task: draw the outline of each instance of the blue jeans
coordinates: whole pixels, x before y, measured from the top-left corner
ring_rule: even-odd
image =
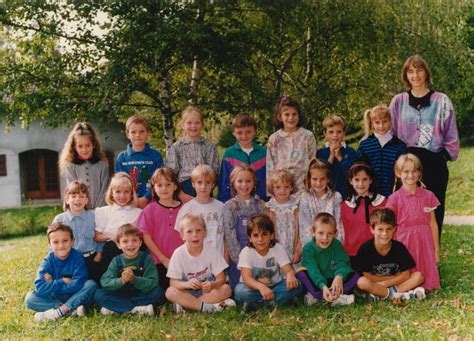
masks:
[[[108,309],[117,313],[123,313],[131,311],[135,306],[145,306],[151,304],[156,305],[163,304],[165,300],[164,292],[159,286],[149,292],[145,293],[138,291],[132,295],[124,294],[117,292],[104,289],[98,289],[95,294],[94,300],[97,305]]]
[[[82,288],[77,292],[73,294],[52,294],[48,297],[39,296],[35,291],[30,291],[25,298],[25,303],[28,308],[38,312],[42,312],[51,309],[55,309],[64,304],[72,311],[81,305],[85,305],[88,306],[92,304],[97,287],[96,283],[92,280],[87,280]]]
[[[274,298],[275,303],[285,303],[291,299],[297,297],[301,295],[303,291],[302,285],[300,285],[296,288],[290,291],[286,288],[286,282],[282,280],[282,281],[270,286],[270,287],[274,293],[275,299]],[[243,303],[246,302],[256,302],[263,301],[263,298],[258,290],[252,289],[247,286],[243,283],[239,283],[235,288],[234,292],[234,296],[236,300]]]

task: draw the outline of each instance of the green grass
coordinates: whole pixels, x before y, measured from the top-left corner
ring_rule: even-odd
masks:
[[[17,209],[6,209],[0,210],[0,238],[7,238],[42,233],[46,231],[48,225],[56,215],[62,212],[61,208],[57,206],[34,207],[31,203],[25,206],[25,207]]]
[[[474,174],[472,170],[474,167],[474,147],[467,148],[462,148],[460,154],[458,161],[448,163],[449,166],[450,176],[447,193],[446,208],[447,214],[454,215],[474,215]]]
[[[26,309],[23,304],[24,294],[33,287],[33,280],[40,261],[47,251],[45,236],[36,236],[0,241],[0,245],[15,245],[13,249],[0,251],[0,263],[3,271],[0,277],[0,334],[3,339],[40,338],[149,339],[182,338],[186,336],[192,339],[300,339],[307,338],[330,339],[334,338],[355,339],[440,339],[472,338],[474,334],[474,241],[474,228],[465,226],[457,227],[448,226],[444,229],[441,261],[442,289],[431,295],[424,301],[411,301],[404,304],[394,304],[390,302],[381,302],[373,305],[358,303],[349,307],[333,308],[321,305],[310,307],[298,306],[271,311],[265,310],[246,315],[241,309],[208,315],[193,313],[182,316],[172,315],[169,304],[158,318],[141,318],[134,316],[99,316],[96,311],[84,318],[66,318],[57,322],[38,325],[33,322],[33,312]]]

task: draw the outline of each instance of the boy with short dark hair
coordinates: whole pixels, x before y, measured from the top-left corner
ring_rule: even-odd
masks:
[[[232,198],[232,194],[230,180],[230,175],[235,166],[244,163],[252,167],[256,173],[257,181],[257,187],[256,192],[263,201],[268,201],[266,190],[266,148],[254,141],[257,129],[257,124],[255,119],[249,113],[241,112],[234,117],[232,125],[232,132],[237,141],[234,145],[225,150],[219,175],[218,190],[219,188],[218,200],[224,203]]]
[[[424,288],[420,286],[425,281],[421,272],[410,272],[415,266],[415,262],[404,244],[393,239],[396,229],[396,218],[394,212],[388,208],[377,208],[370,214],[370,221],[371,231],[374,237],[361,245],[355,258],[355,264],[356,270],[362,273],[363,277],[360,277],[357,283],[357,288],[368,294],[363,296],[370,301],[376,301],[382,299],[402,298],[407,299],[414,298],[423,299],[426,297]]]
[[[345,131],[347,124],[346,120],[341,114],[333,113],[325,118],[322,123],[326,140],[325,147],[318,150],[316,154],[317,158],[327,161],[331,170],[331,187],[340,193],[344,199],[347,193],[347,186],[346,181],[348,170],[356,160],[356,151],[344,142]]]
[[[140,208],[144,208],[152,198],[151,189],[149,185],[149,181],[155,170],[164,165],[162,155],[156,150],[150,147],[147,142],[150,132],[150,127],[146,118],[140,115],[133,115],[126,120],[126,132],[127,138],[131,141],[126,150],[121,152],[117,158],[115,164],[115,172],[126,172],[132,179],[138,198]]]
[[[110,264],[106,273],[102,276],[101,281],[102,289],[97,290],[95,297],[95,303],[101,307],[100,312],[104,315],[109,315],[115,313],[124,313],[129,312],[141,315],[154,316],[154,305],[158,305],[164,303],[164,294],[162,289],[158,285],[158,273],[149,254],[140,251],[143,241],[143,236],[140,230],[134,224],[124,224],[117,230],[117,242],[123,253],[115,257]]]
[[[81,253],[73,248],[74,240],[73,231],[68,225],[58,222],[50,224],[47,231],[48,243],[51,250],[41,263],[35,281],[35,291],[31,291],[26,295],[25,302],[27,307],[37,312],[34,317],[35,322],[39,322],[56,320],[66,315],[71,312],[72,316],[85,316],[85,306],[91,304],[96,290],[96,283],[92,280],[87,280],[88,276],[87,270],[84,259]]]

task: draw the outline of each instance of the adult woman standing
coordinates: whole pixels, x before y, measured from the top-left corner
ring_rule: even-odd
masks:
[[[408,145],[408,152],[412,153],[419,157],[423,166],[423,175],[422,180],[429,190],[433,192],[441,203],[435,212],[440,236],[444,218],[445,198],[449,174],[446,161],[453,161],[457,159],[459,152],[459,139],[454,110],[451,100],[446,94],[434,91],[429,88],[432,83],[432,74],[426,61],[419,55],[413,55],[406,60],[401,73],[401,80],[407,91],[396,95],[391,101],[390,108],[392,115],[392,132]]]

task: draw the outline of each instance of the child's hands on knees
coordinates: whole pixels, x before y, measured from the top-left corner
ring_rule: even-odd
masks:
[[[286,279],[286,285],[288,290],[292,290],[298,287],[299,283],[294,274],[294,273],[291,272],[287,274]]]
[[[93,259],[93,261],[97,263],[101,262],[102,258],[102,252],[96,252],[96,254]]]
[[[192,278],[187,282],[188,286],[188,289],[196,290],[203,289],[202,283],[197,279],[196,278]]]
[[[259,291],[261,295],[264,300],[268,300],[269,301],[274,300],[274,294],[272,290],[267,286],[266,285],[262,285],[259,289]]]
[[[341,276],[337,275],[334,279],[330,288],[330,292],[331,290],[333,295],[336,298],[343,294],[343,279]]]
[[[52,281],[52,277],[49,273],[45,273],[43,277],[45,281],[50,282],[48,281]]]
[[[127,268],[125,269],[124,269],[121,275],[121,278],[122,284],[125,284],[133,281],[134,277],[134,274],[132,269]]]
[[[203,292],[206,293],[210,292],[213,289],[214,283],[213,281],[209,281],[207,280],[201,283],[201,284]]]

